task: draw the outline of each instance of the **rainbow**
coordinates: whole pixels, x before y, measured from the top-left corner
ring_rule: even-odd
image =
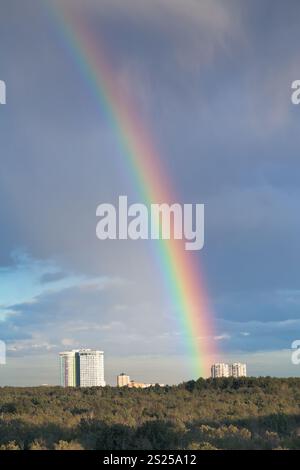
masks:
[[[101,110],[105,110],[106,116],[115,132],[120,147],[132,174],[134,183],[140,196],[145,204],[177,202],[171,184],[157,152],[148,134],[143,127],[139,116],[124,92],[120,90],[116,83],[114,72],[103,51],[103,44],[99,45],[82,19],[76,16],[73,9],[63,7],[63,1],[59,5],[55,2],[55,7],[46,0],[47,15],[51,17],[59,28],[59,32],[72,57],[75,61]],[[156,244],[161,267],[161,271],[176,313],[179,326],[185,339],[187,349],[191,358],[192,372],[195,378],[209,375],[210,362],[216,353],[213,331],[213,317],[208,306],[208,296],[201,273],[192,252],[185,251],[183,242],[178,240],[159,240]]]

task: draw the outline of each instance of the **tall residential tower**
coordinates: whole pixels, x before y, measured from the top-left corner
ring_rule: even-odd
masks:
[[[224,377],[228,377],[229,375],[229,368],[228,364],[222,363],[215,363],[217,364],[213,364],[211,368],[211,377],[213,378]]]
[[[216,363],[211,366],[211,377],[213,378],[224,377],[233,377],[237,378],[242,377],[247,377],[246,364],[242,363],[224,364],[226,363]]]
[[[229,367],[230,371],[230,376],[238,378],[239,377],[246,377],[247,375],[246,368],[246,364],[242,363],[233,363],[232,365],[231,363]]]
[[[65,351],[67,352],[62,352],[59,354],[60,362],[60,380],[61,386],[66,387],[75,387],[76,385],[76,370],[75,355],[75,351]]]
[[[82,387],[105,386],[104,373],[104,355],[103,351],[87,349],[80,349],[60,353],[60,365],[61,385],[64,387],[73,386]]]

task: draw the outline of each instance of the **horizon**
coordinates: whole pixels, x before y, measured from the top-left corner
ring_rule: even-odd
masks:
[[[153,364],[160,362],[162,358],[158,357],[141,357],[138,365],[133,368],[129,365],[126,370],[126,359],[122,358],[110,358],[106,360],[105,350],[104,352],[104,376],[107,386],[115,386],[117,376],[123,372],[130,376],[130,378],[138,382],[151,383],[163,383],[167,386],[179,385],[188,381],[201,379],[208,380],[212,376],[193,378],[189,376],[185,367],[187,359],[177,358],[182,374],[181,378],[177,379],[173,378],[170,382],[164,381],[167,375],[169,363],[166,357],[165,362],[158,374],[152,375]],[[33,356],[29,362],[27,357],[25,362],[20,365],[17,362],[14,366],[25,372],[28,382],[23,384],[23,375],[8,379],[9,374],[2,373],[0,379],[0,387],[10,386],[13,387],[37,387],[45,385],[54,386],[60,386],[59,353],[43,356],[40,362],[38,356]],[[276,374],[276,367],[272,369],[273,357],[272,352],[266,357],[264,352],[259,352],[256,356],[256,360],[249,364],[243,360],[245,356],[231,356],[224,359],[224,363],[228,363],[241,362],[246,364],[247,368],[247,378],[253,377],[294,378],[299,376],[293,374],[295,367],[291,364],[290,368],[282,375]],[[39,374],[35,372],[39,368],[40,364],[44,364],[48,360],[48,366],[43,368],[43,372],[40,377],[45,379],[48,378],[48,382],[39,380]],[[286,358],[290,357],[290,350],[285,350]],[[269,364],[269,370],[265,373],[266,364]],[[3,369],[2,372],[9,372],[9,369]],[[123,369],[118,364],[124,364]],[[90,349],[88,348],[77,348],[80,349]],[[132,363],[129,360],[128,364]]]

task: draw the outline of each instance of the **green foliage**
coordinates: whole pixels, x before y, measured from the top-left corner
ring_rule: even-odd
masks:
[[[173,387],[142,389],[114,388],[113,387],[80,389],[73,388],[63,389],[59,387],[17,388],[8,387],[0,388],[0,450],[18,450],[25,449],[36,450],[51,449],[56,450],[87,449],[120,450],[131,449],[164,450],[189,449],[193,450],[236,449],[300,449],[300,378],[281,379],[266,377],[237,379],[231,378],[190,381]]]

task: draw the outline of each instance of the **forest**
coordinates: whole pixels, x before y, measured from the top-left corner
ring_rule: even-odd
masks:
[[[147,389],[135,389],[110,387],[98,388],[65,388],[48,386],[27,388],[0,387],[0,450],[77,450],[90,449],[113,450],[188,450],[249,449],[300,449],[300,378],[275,378],[267,377],[251,378],[231,378],[199,380],[186,382],[176,386],[154,387]]]

